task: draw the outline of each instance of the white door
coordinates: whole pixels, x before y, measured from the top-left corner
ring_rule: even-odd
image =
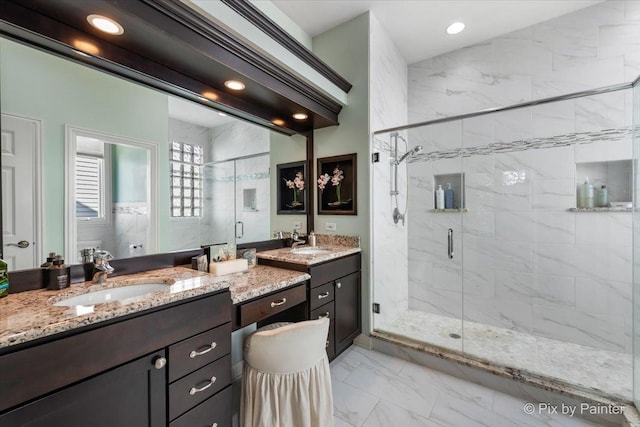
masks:
[[[2,194],[3,255],[10,271],[37,267],[39,263],[37,257],[37,239],[38,234],[37,211],[38,197],[36,171],[40,133],[40,121],[3,114],[1,118],[2,129],[1,134]]]

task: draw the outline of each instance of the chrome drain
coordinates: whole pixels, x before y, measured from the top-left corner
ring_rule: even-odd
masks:
[[[451,333],[450,332],[449,337],[455,339],[460,339],[461,337],[462,336],[456,333]]]

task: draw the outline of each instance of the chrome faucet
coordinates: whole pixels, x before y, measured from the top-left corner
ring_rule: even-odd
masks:
[[[300,245],[306,244],[304,240],[300,240],[298,232],[294,229],[292,233],[291,234],[292,242],[293,242],[291,247],[294,248]]]
[[[113,273],[114,268],[109,265],[109,260],[113,259],[112,255],[107,251],[96,251],[94,254],[93,274],[92,283],[95,284],[101,284],[105,282],[109,274]]]

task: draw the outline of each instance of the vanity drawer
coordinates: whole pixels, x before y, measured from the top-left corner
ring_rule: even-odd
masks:
[[[327,340],[327,353],[330,358],[335,354],[335,350],[334,327],[335,322],[334,311],[335,307],[333,302],[330,302],[312,311],[310,315],[310,320],[314,320],[326,317],[330,318],[330,322]]]
[[[313,310],[325,304],[334,300],[334,282],[332,281],[324,285],[314,288],[310,290],[310,309]]]
[[[228,387],[212,397],[208,399],[173,421],[169,425],[169,427],[193,427],[206,426],[227,427],[232,425],[232,386]]]
[[[169,346],[169,382],[172,382],[214,361],[226,354],[230,353],[231,345],[231,323],[226,324],[202,333],[173,345]]]
[[[357,271],[361,270],[361,256],[360,253],[329,261],[325,263],[314,266],[310,266],[308,271],[311,276],[310,283],[310,287],[314,288],[336,279]]]
[[[242,305],[240,307],[240,326],[243,327],[274,315],[290,308],[305,301],[306,299],[306,285],[302,284],[290,289],[276,293]]]
[[[222,358],[204,367],[169,385],[169,419],[172,420],[186,412],[188,410],[212,396],[222,389],[229,385],[231,381],[231,356],[227,355]]]

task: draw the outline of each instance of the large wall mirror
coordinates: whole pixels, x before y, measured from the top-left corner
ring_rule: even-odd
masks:
[[[118,258],[193,248],[223,242],[245,243],[270,239],[276,230],[291,231],[296,224],[306,231],[307,215],[276,215],[276,165],[306,160],[306,138],[298,135],[290,137],[219,113],[202,105],[168,95],[1,37],[0,42],[0,109],[2,113],[2,196],[4,255],[12,270],[38,267],[50,251],[63,254],[68,262],[79,262],[79,249],[96,248],[110,251]]]

